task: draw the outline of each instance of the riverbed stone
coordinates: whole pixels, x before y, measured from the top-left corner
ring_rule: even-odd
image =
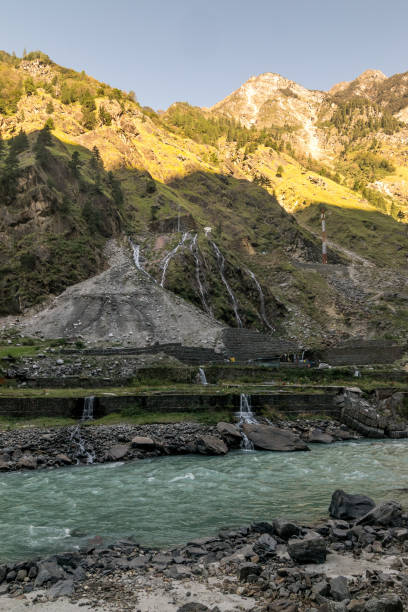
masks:
[[[399,596],[395,594],[391,594],[378,598],[373,598],[368,601],[365,606],[364,612],[403,612],[403,605],[401,600]]]
[[[275,556],[277,547],[277,542],[272,536],[267,533],[263,533],[257,540],[254,545],[254,551],[259,557],[261,559],[265,560],[270,557]]]
[[[253,575],[258,576],[262,571],[262,566],[258,564],[252,562],[248,562],[243,564],[239,566],[238,571],[238,576],[239,580],[244,581],[248,578],[249,575]]]
[[[58,565],[56,561],[51,560],[46,560],[38,563],[38,573],[34,585],[37,588],[44,586],[47,582],[53,583],[57,582],[66,578],[66,574],[62,567]]]
[[[322,431],[321,429],[316,428],[309,433],[307,440],[311,443],[330,444],[334,442],[335,438],[331,435]]]
[[[356,521],[356,525],[377,525],[388,526],[396,520],[400,518],[402,514],[402,508],[400,504],[393,500],[388,501],[380,504]]]
[[[333,599],[337,601],[342,601],[350,599],[350,593],[348,585],[348,580],[343,576],[338,576],[333,578],[329,580],[330,588],[330,594]]]
[[[67,455],[63,453],[59,453],[61,454],[56,455],[55,459],[59,462],[63,464],[69,465],[72,464],[72,459]]]
[[[152,450],[154,449],[156,445],[152,438],[148,437],[140,436],[136,436],[132,438],[132,446],[139,449],[144,450]]]
[[[268,425],[258,424],[249,424],[245,423],[241,428],[250,441],[254,444],[255,448],[262,450],[277,451],[305,451],[310,450],[306,443],[293,433],[289,431]]]
[[[0,565],[0,584],[3,582],[7,574],[7,566],[5,565]]]
[[[48,594],[49,599],[54,600],[60,597],[68,597],[72,595],[74,591],[74,580],[70,578],[65,580],[60,581],[50,587]]]
[[[200,454],[209,455],[223,455],[228,452],[228,448],[223,440],[214,436],[209,435],[205,435],[200,437],[197,441],[197,450]]]
[[[108,450],[107,454],[107,458],[112,461],[117,461],[125,457],[129,451],[130,449],[130,445],[126,444],[118,444],[113,446]]]
[[[290,521],[283,519],[275,519],[273,523],[276,532],[278,536],[285,540],[286,540],[300,534],[300,528],[296,524]]]
[[[17,463],[17,467],[20,469],[36,469],[37,467],[37,458],[31,455],[23,455],[19,460]]]
[[[173,565],[164,572],[166,576],[172,579],[178,580],[185,579],[191,577],[191,570],[187,566],[179,565]]]
[[[329,509],[329,515],[337,519],[348,520],[355,520],[362,517],[375,508],[375,502],[368,496],[357,494],[355,495],[346,493],[344,490],[338,489],[333,493]]]
[[[326,560],[327,552],[326,541],[317,535],[304,538],[303,540],[295,539],[288,540],[288,552],[293,561],[296,563],[306,564],[311,563],[322,563]]]

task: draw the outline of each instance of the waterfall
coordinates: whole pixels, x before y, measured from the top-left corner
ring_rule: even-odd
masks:
[[[238,425],[242,437],[242,441],[241,448],[246,451],[254,451],[254,446],[253,444],[242,430],[242,424],[257,424],[258,422],[255,417],[252,411],[251,404],[251,400],[249,396],[241,392],[240,397],[240,411],[236,415],[239,420]]]
[[[84,397],[84,404],[83,411],[81,419],[81,421],[93,420],[94,402],[95,398],[94,396]]]
[[[163,269],[162,276],[160,284],[161,287],[164,287],[165,279],[168,266],[171,260],[176,254],[179,249],[183,246],[186,240],[189,236],[189,232],[184,232],[180,241],[166,256],[163,261],[162,265]]]
[[[206,380],[206,375],[204,369],[200,367],[198,371],[199,373],[200,381],[202,385],[208,385],[207,378]]]
[[[143,267],[140,260],[140,245],[134,243],[130,237],[129,240],[132,249],[133,255],[133,260],[136,268],[145,275],[149,278],[155,282],[157,281],[143,268]]]
[[[265,306],[265,301],[263,291],[259,282],[254,273],[248,268],[246,268],[247,273],[248,273],[254,282],[257,288],[259,294],[260,302],[260,311],[261,317],[266,326],[273,332],[277,330],[269,323],[266,315]]]
[[[85,446],[85,442],[82,436],[81,429],[80,425],[77,425],[73,430],[70,438],[70,442],[76,445],[76,450],[74,454],[75,459],[77,464],[81,464],[81,459],[85,459],[85,464],[92,464],[95,459],[95,455],[94,450],[88,451]]]
[[[203,305],[205,310],[212,316],[212,312],[205,298],[205,291],[201,281],[200,274],[200,262],[198,252],[197,240],[198,234],[196,233],[193,238],[190,247],[191,252],[195,260],[195,273],[201,299]]]
[[[242,321],[239,315],[238,310],[238,304],[234,294],[224,275],[225,259],[218,247],[213,241],[210,241],[216,254],[221,278],[230,296],[232,303],[234,312],[238,327],[241,328],[243,327]]]
[[[239,418],[239,426],[245,423],[250,424],[254,424],[258,423],[252,411],[251,402],[250,396],[249,396],[241,392],[240,397],[240,411],[236,414]]]

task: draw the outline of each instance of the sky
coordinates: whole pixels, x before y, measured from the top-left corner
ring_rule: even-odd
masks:
[[[140,104],[163,110],[176,101],[185,101],[197,106],[211,106],[236,89],[251,76],[267,72],[276,72],[308,88],[326,90],[339,81],[351,80],[366,69],[380,69],[387,75],[408,71],[408,0],[205,0],[41,0],[34,2],[30,0],[0,0],[0,49],[22,55],[24,48],[28,51],[40,49],[58,64],[80,70],[115,87],[135,91]]]

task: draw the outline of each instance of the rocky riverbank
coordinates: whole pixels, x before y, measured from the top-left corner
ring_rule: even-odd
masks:
[[[36,610],[49,610],[46,602],[58,600],[54,609],[67,605],[67,597],[72,606],[65,609],[130,610],[144,612],[216,612],[246,610],[254,612],[347,612],[401,612],[408,604],[408,516],[397,502],[386,502],[377,506],[368,497],[348,495],[342,491],[335,491],[330,506],[331,518],[312,527],[281,519],[255,523],[236,529],[225,529],[210,537],[198,539],[171,550],[158,550],[138,545],[132,537],[106,546],[98,536],[80,550],[51,556],[46,559],[0,565],[0,610],[18,610],[13,604],[18,601],[31,602]]]
[[[242,445],[243,437],[238,427],[230,423],[220,423],[216,426],[208,426],[195,423],[175,423],[134,426],[125,424],[121,425],[99,426],[80,424],[76,426],[52,428],[31,428],[0,431],[0,472],[33,469],[44,469],[79,464],[135,460],[166,455],[186,454],[195,453],[207,455],[221,455]],[[279,421],[272,423],[247,424],[243,426],[244,433],[257,449],[275,451],[288,451],[309,450],[308,442],[329,443],[342,440],[355,439],[358,435],[336,421],[324,420],[317,421],[299,420],[294,422],[286,421]]]

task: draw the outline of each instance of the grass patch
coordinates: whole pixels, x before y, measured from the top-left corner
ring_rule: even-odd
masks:
[[[61,417],[48,417],[46,416],[29,419],[24,417],[18,418],[0,417],[0,430],[23,428],[33,428],[37,427],[39,428],[60,427],[64,426],[75,425],[76,421],[73,419]]]
[[[144,412],[136,410],[132,410],[129,414],[121,413],[113,413],[91,422],[88,422],[87,425],[110,425],[127,423],[135,425],[156,424],[163,424],[187,422],[194,422],[209,425],[214,425],[221,421],[230,422],[233,415],[231,412],[225,411],[191,412],[169,412],[165,413],[155,412]]]

